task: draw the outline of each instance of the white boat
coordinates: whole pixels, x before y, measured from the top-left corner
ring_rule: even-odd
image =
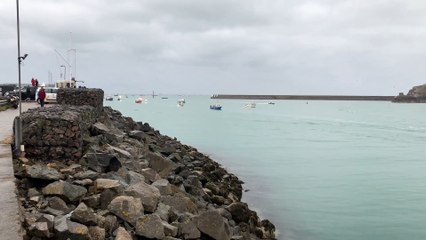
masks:
[[[111,96],[107,96],[106,99],[106,101],[113,101],[113,97]]]
[[[143,97],[139,97],[135,99],[135,103],[141,103],[145,100],[144,99]]]
[[[122,99],[121,95],[120,94],[117,98],[117,101],[121,101]]]
[[[253,103],[248,103],[243,107],[248,108],[256,108],[256,103],[252,102]]]
[[[177,102],[178,107],[183,107],[185,104],[186,103],[185,99],[179,99]]]

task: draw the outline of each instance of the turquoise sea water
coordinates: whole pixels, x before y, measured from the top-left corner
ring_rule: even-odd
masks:
[[[185,144],[191,145],[219,162],[245,182],[243,199],[264,218],[270,219],[280,231],[279,239],[320,240],[359,240],[426,239],[426,104],[396,104],[388,102],[314,101],[275,101],[275,105],[266,104],[268,101],[256,101],[257,107],[252,109],[244,108],[245,100],[212,100],[207,96],[185,96],[186,106],[178,108],[176,102],[179,96],[171,96],[166,100],[149,97],[146,104],[134,104],[135,96],[130,96],[122,101],[103,102],[137,121],[147,122],[163,134],[175,137]],[[223,106],[223,111],[210,110],[209,105],[217,102]]]

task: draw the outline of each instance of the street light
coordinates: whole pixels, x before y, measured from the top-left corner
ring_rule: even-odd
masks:
[[[61,65],[59,66],[64,68],[64,81],[66,78],[66,66],[65,65]]]
[[[23,145],[21,145],[22,141],[22,123],[21,118],[22,108],[22,104],[21,83],[21,64],[24,59],[29,55],[27,54],[23,54],[25,55],[21,56],[20,43],[20,29],[19,8],[19,0],[16,0],[17,14],[17,40],[18,60],[18,77],[19,99],[19,115],[15,120],[15,149],[17,152],[19,154],[24,151]]]

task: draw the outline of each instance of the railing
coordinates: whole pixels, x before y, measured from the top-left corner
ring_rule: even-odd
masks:
[[[0,99],[0,106],[3,106],[8,104],[8,100],[6,99]]]

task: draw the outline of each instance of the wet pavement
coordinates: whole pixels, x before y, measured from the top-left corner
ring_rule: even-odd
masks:
[[[10,143],[14,139],[12,138],[13,132],[13,122],[15,117],[19,115],[19,109],[9,109],[4,111],[0,111],[0,186],[0,239],[5,240],[13,240],[22,239],[20,232],[21,228],[19,218],[18,203],[15,191],[15,180],[13,172],[12,155],[12,151]],[[30,108],[39,107],[35,102],[26,102],[22,104],[22,112],[23,112]]]

